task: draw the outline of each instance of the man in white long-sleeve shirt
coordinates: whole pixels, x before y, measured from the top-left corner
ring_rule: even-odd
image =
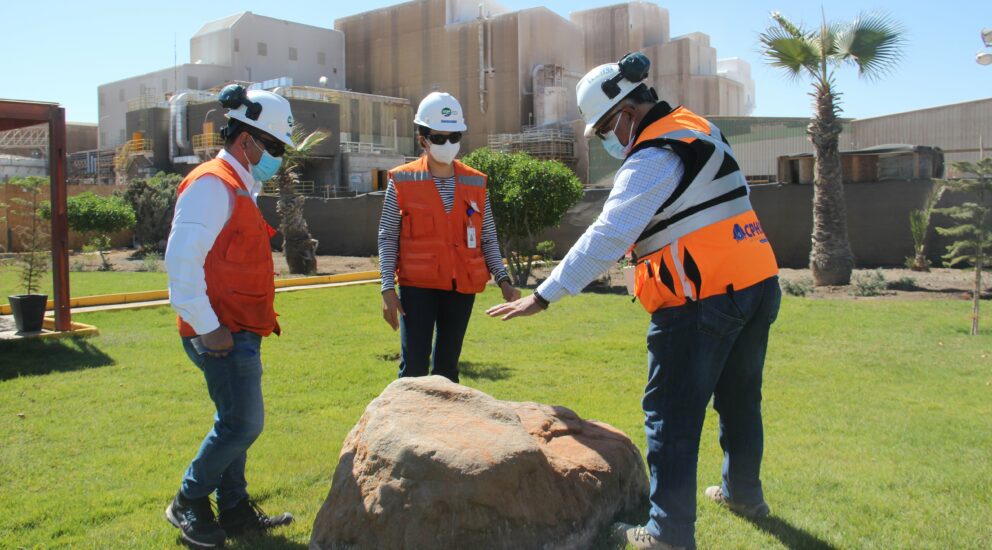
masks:
[[[182,539],[193,546],[209,548],[223,545],[226,537],[249,531],[261,531],[292,522],[292,515],[266,516],[249,498],[245,476],[246,452],[262,431],[264,414],[261,387],[262,364],[260,358],[261,338],[280,331],[273,308],[274,297],[273,264],[269,242],[274,230],[266,224],[255,202],[263,182],[276,173],[286,146],[293,147],[291,110],[287,99],[267,91],[249,91],[233,84],[220,93],[221,104],[228,109],[229,124],[224,130],[225,146],[216,158],[199,165],[181,182],[165,258],[169,279],[170,302],[178,314],[178,326],[186,354],[203,373],[216,410],[213,426],[184,474],[179,492],[165,511],[166,519],[181,531]],[[219,517],[215,517],[209,500],[215,492]]]

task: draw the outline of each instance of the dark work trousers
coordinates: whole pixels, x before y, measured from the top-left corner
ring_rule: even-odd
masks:
[[[763,451],[763,430],[761,414],[761,384],[770,325],[776,320],[781,298],[778,277],[772,277],[750,287],[672,308],[662,309],[653,313],[648,336],[649,378],[643,401],[648,452],[651,511],[647,530],[662,541],[675,546],[695,547],[696,491],[698,449],[708,402],[714,396],[714,407],[719,415],[719,440],[724,452],[721,486],[726,497],[743,505],[755,505],[765,502],[759,475]]]
[[[457,292],[406,286],[399,289],[400,302],[405,313],[400,319],[401,346],[402,350],[399,377],[426,376],[431,365],[430,374],[444,376],[455,383],[459,382],[458,364],[464,336],[468,325],[476,294],[463,294]]]

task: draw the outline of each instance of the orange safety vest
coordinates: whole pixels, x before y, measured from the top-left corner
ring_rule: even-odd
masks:
[[[752,286],[778,273],[778,266],[772,249],[749,200],[749,189],[729,144],[715,125],[681,106],[651,123],[639,133],[630,154],[647,147],[667,148],[678,154],[684,165],[684,176],[674,192],[658,210],[632,248],[636,265],[634,291],[642,306],[650,312]]]
[[[232,166],[222,159],[214,159],[201,164],[186,176],[178,188],[177,196],[181,195],[195,180],[205,175],[213,175],[220,179],[234,196],[234,205],[229,219],[217,237],[204,262],[205,279],[210,303],[221,324],[232,332],[249,331],[264,336],[281,333],[274,309],[274,269],[270,241],[275,232],[266,222],[246,187]],[[177,322],[181,336],[196,336],[193,327],[177,316]]]
[[[487,175],[454,160],[456,184],[451,212],[446,212],[433,178],[429,171],[426,156],[419,159],[391,170],[389,176],[393,182],[401,217],[401,230],[396,271],[400,286],[437,289],[469,294],[482,292],[491,277],[481,247],[481,236],[486,196]]]

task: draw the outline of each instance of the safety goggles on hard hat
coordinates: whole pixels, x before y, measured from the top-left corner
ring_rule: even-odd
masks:
[[[447,142],[454,144],[459,143],[462,137],[462,132],[452,132],[448,134],[434,134],[434,133],[424,136],[427,139],[434,145],[443,145]]]

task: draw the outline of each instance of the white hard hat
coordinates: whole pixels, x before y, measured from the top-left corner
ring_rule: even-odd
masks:
[[[640,81],[635,82],[621,76],[620,65],[616,63],[607,63],[599,66],[588,72],[577,84],[576,91],[579,112],[586,123],[584,137],[591,137],[595,132],[594,128],[597,122],[632,91],[641,85]]]
[[[247,103],[231,109],[224,115],[228,118],[236,120],[265,132],[290,147],[295,147],[292,137],[292,129],[294,121],[289,101],[284,97],[269,91],[251,90],[246,93]]]
[[[434,130],[452,132],[461,132],[467,129],[464,118],[464,114],[458,101],[450,94],[443,92],[432,92],[425,97],[419,105],[414,119],[414,123]]]

